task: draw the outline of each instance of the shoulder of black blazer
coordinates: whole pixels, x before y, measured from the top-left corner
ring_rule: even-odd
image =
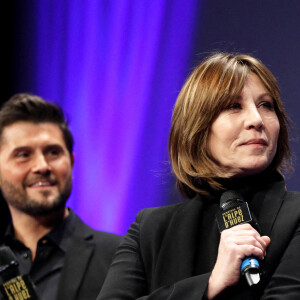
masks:
[[[86,224],[75,214],[75,227],[70,241],[68,247],[65,258],[64,265],[58,290],[57,299],[66,299],[71,300],[87,298],[88,299],[95,299],[101,288],[117,247],[121,241],[122,237],[121,236],[106,232],[94,230]],[[90,298],[89,297],[85,295],[90,295]]]

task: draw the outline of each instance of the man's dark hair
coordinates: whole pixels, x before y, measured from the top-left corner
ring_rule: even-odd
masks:
[[[59,105],[55,103],[48,102],[38,96],[25,93],[21,93],[13,96],[6,102],[3,105],[0,111],[0,141],[1,143],[2,134],[5,127],[12,124],[17,122],[22,121],[37,123],[45,123],[47,122],[55,124],[61,129],[66,146],[71,156],[73,152],[73,146],[74,142],[72,134],[68,126],[68,123],[63,111]]]

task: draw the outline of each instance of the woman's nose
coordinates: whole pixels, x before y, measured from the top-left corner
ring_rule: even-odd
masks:
[[[252,129],[252,128],[256,129],[260,129],[264,125],[262,117],[258,110],[256,106],[254,107],[248,108],[245,112],[245,121],[246,129]]]

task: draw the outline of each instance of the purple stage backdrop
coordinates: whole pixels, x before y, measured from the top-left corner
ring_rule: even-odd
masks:
[[[61,104],[70,117],[70,125],[75,137],[74,189],[69,204],[82,219],[94,228],[124,234],[138,211],[143,208],[163,205],[180,200],[177,193],[172,194],[174,183],[168,162],[167,145],[172,109],[179,91],[192,66],[208,54],[216,50],[249,53],[261,59],[271,70],[279,81],[285,106],[296,125],[291,139],[295,170],[294,176],[287,179],[287,189],[299,191],[300,161],[300,148],[297,139],[297,131],[300,126],[299,110],[300,44],[300,1],[291,0],[288,6],[284,0],[272,1],[233,0],[229,1],[216,0],[23,0],[14,2],[14,78],[17,82],[15,92],[31,92]]]
[[[121,0],[115,1],[82,1],[40,0],[35,3],[34,29],[36,58],[31,91],[49,100],[59,102],[68,114],[75,141],[74,187],[69,204],[82,219],[94,228],[124,234],[138,211],[143,208],[165,204],[168,200],[170,186],[170,169],[168,164],[167,143],[172,109],[178,93],[189,70],[194,25],[199,1],[193,0],[164,1],[160,0],[142,1],[138,0],[134,1]]]

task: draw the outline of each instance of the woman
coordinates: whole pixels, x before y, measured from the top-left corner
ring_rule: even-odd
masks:
[[[204,60],[190,75],[179,94],[173,113],[171,133],[169,139],[169,154],[179,188],[183,194],[192,199],[180,204],[142,210],[128,231],[118,250],[98,299],[264,299],[300,299],[300,226],[300,193],[286,192],[284,180],[280,172],[285,168],[290,168],[290,152],[287,126],[288,120],[281,101],[278,85],[273,75],[261,62],[251,56],[217,53]],[[253,228],[252,223],[243,223],[224,230],[220,233],[215,217],[220,211],[220,199],[225,190],[234,190],[239,192],[248,204],[260,227]],[[260,262],[261,270],[260,281],[250,287],[240,270],[243,258],[254,255]]]

